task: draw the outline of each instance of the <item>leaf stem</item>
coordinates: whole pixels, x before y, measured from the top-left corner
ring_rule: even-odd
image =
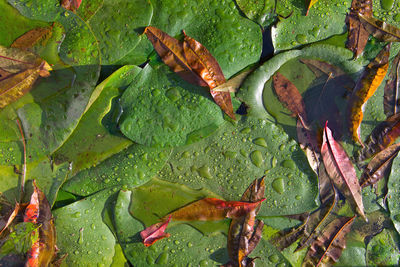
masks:
[[[15,120],[17,121],[18,126],[22,139],[23,146],[24,158],[22,174],[21,187],[20,198],[21,202],[24,194],[24,187],[26,179],[26,168],[27,170],[26,161],[27,156],[26,149],[26,143],[25,138],[20,120],[19,119]]]

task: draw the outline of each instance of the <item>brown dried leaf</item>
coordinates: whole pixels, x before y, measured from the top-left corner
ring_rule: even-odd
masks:
[[[332,264],[338,260],[343,250],[346,246],[346,242],[345,237],[350,230],[355,217],[341,217],[336,219],[329,224],[322,233],[312,244],[303,262],[302,266],[318,266],[322,263],[327,263]]]
[[[400,135],[400,112],[388,118],[384,121],[377,125],[367,139],[365,146],[359,153],[357,158],[359,162],[363,161],[375,155],[388,147],[393,144]]]
[[[366,17],[372,17],[372,0],[353,0],[350,11],[346,18],[346,23],[348,27],[349,31],[348,36],[348,40],[346,46],[349,49],[353,52],[355,58],[357,58],[363,51],[368,40],[369,34],[361,23],[359,19],[358,14],[362,14]]]
[[[18,215],[20,208],[20,204],[17,202],[15,205],[15,207],[13,211],[10,215],[5,225],[1,231],[0,230],[0,235],[2,234],[4,230],[6,230],[9,226],[14,220],[17,215]]]
[[[42,41],[51,37],[52,29],[52,27],[40,27],[31,30],[22,35],[15,40],[14,41],[11,45],[11,47],[15,48],[24,49],[28,49],[32,47],[36,44]]]
[[[400,109],[400,53],[398,53],[392,63],[392,67],[389,73],[389,77],[386,83],[384,90],[384,111],[386,116],[389,117],[398,113]]]
[[[371,63],[370,62],[361,75],[355,86],[352,94],[348,103],[347,110],[348,112],[347,117],[348,123],[353,140],[363,145],[361,138],[360,127],[363,117],[363,106],[367,101],[375,92],[383,80],[385,76],[388,69],[389,63],[389,59],[390,43],[385,46]]]
[[[247,75],[253,71],[253,69],[249,69],[251,70],[246,70],[230,79],[225,83],[218,86],[212,89],[213,91],[218,92],[223,92],[236,93],[238,90],[240,86],[247,76]]]
[[[323,135],[323,144],[321,150],[323,160],[326,170],[335,186],[340,190],[356,211],[360,215],[365,219],[364,209],[361,192],[361,188],[358,181],[354,167],[342,146],[333,138],[331,131],[326,124]]]
[[[297,125],[296,127],[298,143],[299,143],[301,148],[306,152],[307,159],[309,163],[309,164],[315,173],[318,173],[318,169],[320,164],[320,149],[318,145],[317,137],[314,131],[307,125],[306,124],[303,119],[299,116],[297,121]]]
[[[61,3],[62,7],[68,10],[73,11],[73,12],[77,10],[81,4],[82,0],[62,0]]]
[[[399,42],[400,40],[400,29],[392,25],[385,23],[385,22],[372,17],[368,17],[364,15],[359,14],[359,18],[361,23],[368,32],[368,33],[372,35],[376,38],[381,41],[388,42]]]
[[[283,75],[278,72],[273,76],[273,85],[276,93],[280,101],[291,111],[293,116],[300,116],[304,121],[308,121],[307,118],[305,106],[303,99],[300,93],[294,84]]]
[[[385,177],[389,170],[390,171],[393,159],[395,158],[400,150],[400,144],[396,144],[391,146],[380,152],[371,160],[361,176],[360,182],[360,186],[363,188],[372,185],[376,184],[380,180]]]

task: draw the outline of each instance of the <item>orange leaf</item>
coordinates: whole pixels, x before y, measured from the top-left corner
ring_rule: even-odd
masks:
[[[265,199],[264,198],[257,202],[251,203],[247,202],[235,201],[226,201],[214,198],[205,198],[194,202],[171,213],[174,220],[183,221],[187,221],[198,220],[202,221],[217,220],[222,220],[226,218],[238,218],[245,215],[252,210],[258,207]]]
[[[354,167],[342,146],[333,138],[331,131],[326,124],[323,135],[323,142],[321,150],[323,160],[326,170],[335,186],[337,187],[350,202],[357,212],[359,214],[366,220],[361,193],[361,188],[358,181]]]
[[[32,47],[39,42],[50,37],[52,33],[52,31],[51,33],[52,27],[38,27],[27,32],[22,35],[15,40],[14,41],[10,46],[14,48],[27,49]]]
[[[387,44],[377,56],[366,68],[361,75],[354,88],[347,107],[348,113],[348,121],[351,133],[354,141],[358,142],[363,145],[360,134],[360,127],[363,117],[363,113],[362,109],[364,105],[367,101],[375,92],[383,80],[385,76],[388,69],[389,63],[388,64],[389,56],[390,44]]]
[[[56,234],[50,207],[49,203],[46,198],[44,194],[36,185],[35,181],[33,181],[34,191],[31,196],[30,204],[27,207],[25,211],[24,222],[31,222],[35,224],[39,224],[42,226],[36,231],[39,231],[39,239],[34,243],[30,249],[27,254],[27,261],[25,266],[29,266],[33,267],[40,266],[48,266],[54,257],[55,253],[56,238]]]
[[[152,245],[153,244],[157,241],[166,237],[169,237],[170,235],[169,233],[165,233],[165,229],[166,229],[170,221],[172,216],[170,215],[165,222],[162,222],[154,224],[148,227],[142,231],[140,233],[140,237],[141,236],[143,240],[143,244],[147,247]]]

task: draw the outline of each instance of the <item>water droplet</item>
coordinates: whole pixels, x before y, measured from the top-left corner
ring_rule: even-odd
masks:
[[[277,193],[281,194],[285,191],[285,187],[283,178],[278,178],[274,180],[271,185],[272,185],[272,187]]]
[[[81,212],[75,212],[73,215],[74,218],[80,218],[81,216]]]
[[[275,254],[272,255],[267,258],[273,263],[275,263],[279,261],[279,256]]]
[[[205,165],[197,169],[197,171],[201,177],[209,179],[212,179],[213,177],[210,172],[210,170],[208,166]]]
[[[251,132],[251,129],[248,127],[243,128],[240,132],[240,133],[245,134],[247,134]]]
[[[263,147],[267,147],[267,144],[265,139],[260,137],[253,140],[254,145],[255,144]]]
[[[167,264],[168,262],[168,253],[166,252],[164,252],[160,254],[157,260],[157,264]]]
[[[384,10],[388,10],[392,9],[394,2],[394,0],[381,0],[381,5]]]
[[[168,98],[172,101],[174,102],[180,99],[181,97],[180,93],[178,89],[173,87],[174,88],[169,89],[166,93],[167,98]]]
[[[246,151],[244,149],[240,149],[240,153],[242,156],[247,158],[247,156],[248,156]]]
[[[399,22],[400,22],[400,13],[396,14],[394,17],[394,21]],[[400,2],[399,1],[399,3],[400,3]]]
[[[302,34],[298,34],[296,37],[296,41],[301,44],[305,44],[307,42],[307,38],[306,35]]]
[[[146,261],[149,265],[153,265],[155,262],[154,258],[152,256],[148,255],[147,254]]]
[[[258,167],[261,167],[262,163],[263,165],[264,159],[262,153],[258,150],[253,151],[250,155],[250,158],[253,164]]]
[[[83,244],[84,240],[83,239],[83,234],[84,228],[81,228],[79,231],[79,235],[78,244]]]
[[[189,158],[190,157],[190,153],[187,151],[186,151],[182,153],[182,158]]]
[[[236,158],[237,154],[237,152],[233,151],[226,151],[225,153],[224,151],[224,156],[228,159],[232,159]]]
[[[288,168],[294,170],[296,169],[296,165],[294,161],[289,159],[288,160],[284,160],[281,164],[283,167]]]
[[[187,247],[191,248],[193,245],[191,242],[188,242],[187,245]]]

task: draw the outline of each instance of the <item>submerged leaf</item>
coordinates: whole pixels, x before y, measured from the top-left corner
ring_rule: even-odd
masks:
[[[348,114],[348,122],[351,134],[354,141],[358,142],[363,145],[361,138],[360,127],[363,117],[363,106],[367,101],[375,92],[383,80],[385,76],[388,69],[389,63],[389,56],[390,44],[387,44],[381,51],[371,63],[369,63],[365,70],[364,70],[356,84],[347,106]]]
[[[376,38],[381,41],[388,42],[399,42],[400,40],[400,29],[392,25],[385,23],[385,22],[372,17],[368,17],[360,14],[359,17],[361,23],[368,32]]]
[[[300,116],[305,121],[307,121],[307,117],[306,112],[305,105],[302,97],[296,86],[283,75],[278,72],[273,76],[273,83],[275,91],[280,101],[285,104],[286,107],[292,112],[293,116]]]
[[[142,231],[140,233],[141,238],[143,239],[143,243],[146,247],[150,246],[159,240],[170,236],[170,234],[165,232],[165,230],[167,227],[170,221],[172,216],[171,215],[163,222],[157,223],[148,227]]]
[[[346,18],[346,23],[348,27],[348,40],[346,46],[348,48],[353,52],[355,58],[357,58],[363,51],[365,47],[368,40],[369,34],[368,32],[361,23],[358,14],[362,14],[366,17],[372,17],[372,0],[353,0],[350,11]]]
[[[362,175],[360,180],[360,184],[362,188],[372,185],[376,184],[380,180],[390,171],[393,160],[397,155],[400,150],[400,144],[395,144],[378,153],[369,163]]]
[[[326,170],[335,186],[337,187],[350,202],[357,213],[365,219],[364,208],[362,200],[361,190],[354,167],[342,146],[333,138],[331,130],[325,125],[323,136],[323,142],[321,150],[323,160]]]
[[[384,111],[386,116],[389,117],[398,113],[400,109],[400,55],[400,51],[393,61],[391,69],[389,73],[389,76],[384,89]]]
[[[360,162],[373,156],[393,144],[400,135],[400,112],[390,117],[376,126],[370,135],[365,143],[365,147],[360,151],[357,159]]]
[[[16,39],[11,45],[11,47],[16,48],[23,49],[27,49],[32,47],[39,42],[45,39],[50,37],[52,33],[52,27],[39,27],[34,29],[33,29],[25,33]]]
[[[41,226],[38,230],[39,238],[32,246],[27,255],[27,259],[26,266],[48,266],[54,257],[55,253],[56,238],[56,234],[53,220],[51,212],[51,207],[44,194],[36,185],[35,181],[33,181],[34,191],[32,194],[30,202],[25,211],[24,222],[30,222]]]
[[[346,248],[346,241],[345,236],[350,232],[351,226],[354,220],[355,216],[353,217],[341,217],[333,221],[327,226],[323,232],[312,244],[308,251],[303,263],[303,266],[318,266],[322,263],[329,263],[329,265],[337,261],[339,258],[344,248]]]

